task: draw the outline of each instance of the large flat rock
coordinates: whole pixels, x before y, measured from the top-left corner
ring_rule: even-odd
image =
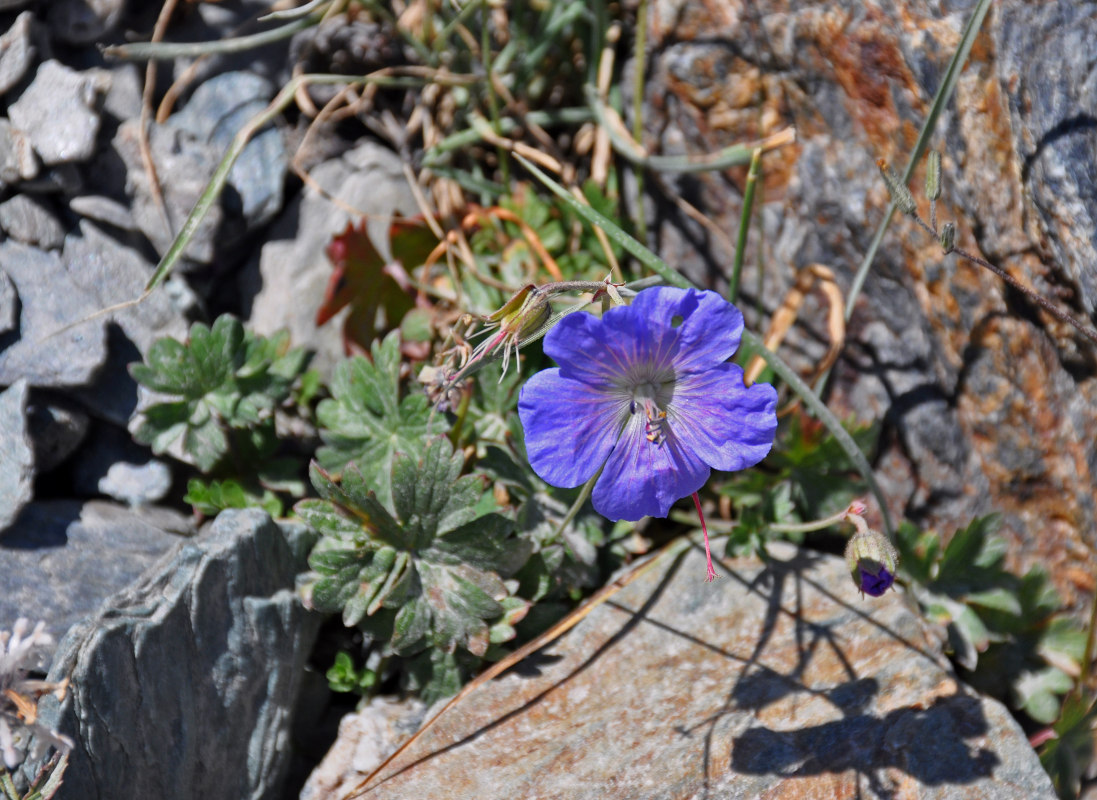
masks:
[[[867,602],[859,597],[841,560],[780,545],[772,549],[779,560],[767,566],[755,560],[726,561],[721,580],[706,585],[703,555],[695,551],[652,569],[595,611],[560,640],[455,706],[360,796],[374,800],[420,797],[549,799],[808,798],[1054,798],[1053,788],[1019,726],[1002,707],[957,683],[934,641],[898,592]],[[346,797],[363,776],[348,772],[339,786],[329,784],[327,796]]]

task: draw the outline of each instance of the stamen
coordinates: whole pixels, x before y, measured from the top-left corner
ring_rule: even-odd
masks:
[[[666,420],[666,412],[657,408],[650,400],[645,403],[645,412],[647,419],[645,426],[646,439],[657,446],[661,446],[667,440],[667,432],[668,424]]]

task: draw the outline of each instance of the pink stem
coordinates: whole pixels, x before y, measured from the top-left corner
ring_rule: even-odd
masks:
[[[706,582],[711,582],[717,577],[717,573],[715,572],[711,556],[707,528],[698,495],[695,491],[692,495],[694,503],[700,519],[704,540],[707,564],[707,573]]]

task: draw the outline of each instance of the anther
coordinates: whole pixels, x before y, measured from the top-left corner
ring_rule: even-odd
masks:
[[[661,446],[666,441],[667,435],[667,431],[666,412],[655,407],[654,404],[648,403],[645,409],[647,420],[645,427],[646,439],[657,446]]]

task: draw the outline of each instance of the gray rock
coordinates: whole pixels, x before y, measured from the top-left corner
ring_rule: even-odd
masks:
[[[216,76],[201,84],[194,92],[183,109],[170,117],[168,124],[187,132],[197,140],[212,146],[218,158],[225,152],[238,131],[257,114],[265,110],[274,92],[273,85],[266,79],[248,72],[231,72]],[[279,131],[274,127],[269,127],[254,136],[241,153],[229,174],[229,183],[239,196],[240,209],[250,229],[265,223],[281,210],[284,182],[288,159]]]
[[[0,538],[16,519],[22,510],[32,500],[35,471],[34,451],[27,429],[27,406],[29,390],[25,380],[20,380],[0,394]]]
[[[90,422],[88,415],[73,403],[56,397],[43,397],[36,395],[28,408],[29,429],[34,448],[37,471],[43,473],[50,471],[68,459],[84,440],[87,434]]]
[[[345,716],[340,722],[337,739],[328,754],[309,776],[300,794],[300,800],[324,800],[328,798],[346,796],[363,776],[370,773],[404,741],[418,730],[427,717],[427,706],[416,698],[399,699],[380,696],[371,699],[365,707]]]
[[[0,270],[0,335],[18,327],[18,296],[14,285],[6,273]]]
[[[729,562],[723,579],[706,585],[703,553],[692,549],[684,559],[668,558],[593,611],[561,639],[542,650],[526,670],[520,664],[457,704],[375,779],[367,796],[379,800],[415,797],[622,799],[822,797],[1052,800],[1056,793],[1021,728],[998,702],[981,697],[957,682],[934,639],[897,593],[869,602],[858,597],[843,560],[780,544],[767,565],[751,558]],[[347,797],[371,765],[363,762],[328,771],[327,794],[305,796]],[[378,723],[373,705],[362,714],[375,731],[396,727]]]
[[[1097,273],[1089,266],[1097,262],[1097,174],[1091,167],[1097,160],[1097,136],[1094,131],[1097,114],[1097,80],[1087,48],[1097,35],[1097,24],[1091,5],[1060,1],[1040,4],[1008,3],[996,18],[997,38],[1002,44],[998,72],[1003,83],[1011,88],[1008,99],[1018,154],[1025,164],[1021,175],[1037,213],[1037,223],[1054,255],[1056,269],[1073,288],[1083,310],[1092,317],[1097,306]]]
[[[1069,607],[1087,610],[1096,558],[1090,541],[1097,522],[1094,447],[1097,431],[1093,347],[989,272],[942,250],[912,220],[898,215],[891,221],[845,331],[843,353],[831,374],[826,400],[836,415],[882,425],[877,469],[893,518],[907,517],[946,536],[976,515],[999,512],[1015,569],[1044,565]],[[706,153],[796,126],[796,145],[767,153],[762,237],[753,229],[742,282],[748,325],[761,334],[801,267],[816,261],[832,268],[845,295],[885,213],[889,196],[874,163],[880,157],[903,169],[973,4],[843,2],[840,13],[827,5],[758,0],[745,15],[702,0],[673,0],[650,16],[645,145],[658,153]],[[957,225],[957,245],[998,265],[1090,325],[1097,301],[1097,193],[1096,89],[1089,43],[1097,34],[1092,2],[1001,0],[986,21],[953,95],[937,122],[932,145],[943,153],[943,192],[937,218]],[[721,288],[733,250],[668,202],[659,202],[649,229],[662,257],[705,285]],[[721,231],[737,231],[740,222],[742,178],[734,171],[663,177]],[[805,376],[814,370],[826,339],[825,305],[808,299],[781,351]],[[929,205],[921,196],[924,166],[919,164],[911,185],[926,219]],[[755,318],[750,307],[758,303],[768,314]],[[766,264],[763,284],[753,266]]]
[[[333,267],[324,252],[333,235],[342,232],[351,218],[349,213],[310,187],[306,187],[272,226],[272,238],[263,246],[258,264],[250,264],[242,280],[245,298],[254,297],[250,310],[244,308],[252,329],[266,335],[284,327],[289,330],[294,345],[307,347],[318,353],[311,365],[327,374],[344,357],[341,333],[344,312],[318,330],[314,321]],[[418,211],[403,174],[399,157],[380,145],[368,141],[338,158],[326,161],[310,172],[317,184],[338,200],[369,215],[369,231],[383,256],[389,253],[387,232],[391,214],[395,211],[410,215]]]
[[[86,319],[101,308],[95,295],[76,283],[57,255],[16,242],[9,240],[0,243],[0,265],[15,286],[21,305],[19,337],[0,352],[0,384],[9,384],[24,376],[33,387],[67,387],[85,384],[92,379],[105,362],[107,355],[103,319]]]
[[[49,7],[48,18],[51,36],[61,41],[71,44],[92,44],[115,28],[125,8],[125,0],[52,0]]]
[[[0,38],[0,95],[4,94],[21,81],[36,55],[36,49],[32,40],[32,26],[34,22],[34,15],[30,11],[21,13],[11,26]]]
[[[98,488],[101,492],[130,506],[143,506],[157,501],[165,497],[171,487],[173,478],[170,468],[163,462],[155,459],[139,465],[126,462],[117,462],[110,467],[107,473],[98,483]]]
[[[119,122],[140,117],[141,112],[144,72],[143,65],[132,63],[115,63],[111,69],[111,83],[102,103],[103,112]]]
[[[74,493],[80,496],[94,496],[100,492],[100,482],[105,479],[112,466],[118,462],[143,463],[150,459],[150,450],[135,443],[123,423],[112,423],[102,420],[94,420],[84,445],[72,456],[69,469]]]
[[[131,210],[125,205],[109,197],[94,195],[83,195],[72,198],[69,202],[70,209],[75,213],[90,220],[127,231],[137,231]]]
[[[0,626],[10,627],[18,617],[25,616],[46,622],[48,631],[58,643],[71,626],[95,612],[106,599],[127,587],[179,541],[179,536],[164,530],[159,519],[152,523],[124,507],[101,501],[54,500],[31,503],[0,542],[0,558],[6,567],[0,573]],[[170,512],[176,516],[175,526],[187,525],[187,520],[176,512]],[[47,665],[52,652],[42,655]]]
[[[25,132],[17,128],[6,118],[0,118],[0,190],[6,185],[34,178],[38,174],[39,164],[30,141]]]
[[[137,404],[137,386],[128,373],[128,364],[141,358],[156,339],[164,336],[185,337],[187,329],[186,314],[194,297],[160,289],[140,302],[110,313],[108,331],[109,357],[93,385],[76,393],[83,403],[117,424],[126,424]],[[86,220],[81,220],[78,232],[65,237],[63,259],[68,271],[81,288],[94,296],[98,310],[139,299],[155,267],[136,251],[120,243]]]
[[[165,253],[203,191],[218,161],[211,147],[195,140],[183,131],[168,125],[153,124],[149,131],[149,145],[163,197],[167,218],[156,201],[152,185],[141,157],[139,142],[139,125],[137,120],[129,120],[120,125],[111,145],[125,165],[127,189],[132,198],[132,216],[136,225],[145,235],[158,253]],[[212,262],[224,215],[220,203],[214,203],[198,228],[176,270],[184,271]]]
[[[98,95],[107,89],[108,82],[107,73],[101,71],[77,72],[52,59],[41,64],[32,82],[9,108],[9,116],[14,125],[26,132],[35,150],[46,165],[70,162],[80,162],[89,159],[95,151],[95,142],[99,127]]]
[[[73,629],[60,645],[49,675],[72,675],[69,697],[59,707],[55,700],[40,704],[40,720],[72,736],[76,742],[58,798],[123,797],[191,798],[199,796],[262,799],[280,797],[280,777],[288,757],[287,739],[295,700],[320,617],[304,611],[292,589],[296,572],[302,569],[313,537],[298,526],[280,528],[257,510],[223,512],[203,534],[174,550],[139,582],[107,603],[98,615]]]
[[[65,231],[58,217],[39,199],[21,193],[0,204],[0,226],[10,237],[27,244],[36,245],[44,249],[54,249],[60,247],[64,240]]]

